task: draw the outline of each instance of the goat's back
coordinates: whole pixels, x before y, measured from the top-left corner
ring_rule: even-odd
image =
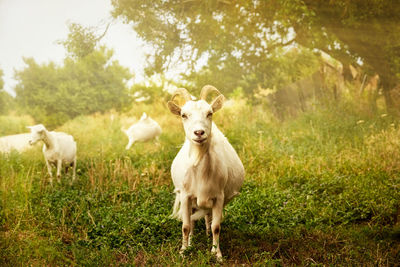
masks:
[[[225,200],[224,204],[226,204],[231,200],[238,194],[241,187],[243,183],[245,174],[244,167],[237,153],[226,137],[223,134],[217,127],[214,123],[213,126],[213,136],[212,143],[210,147],[210,156],[212,161],[215,161],[215,168],[226,168],[227,178],[226,183],[224,188],[224,192]]]
[[[8,153],[12,150],[14,149],[18,151],[18,152],[22,152],[30,147],[29,143],[30,135],[29,133],[22,133],[24,134],[19,134],[0,137],[0,152]]]
[[[71,135],[61,132],[49,132],[49,133],[53,138],[55,145],[53,149],[47,150],[44,145],[43,151],[48,159],[51,161],[56,161],[54,160],[60,159],[64,162],[68,163],[72,163],[74,160],[76,156],[77,147],[74,139]]]
[[[136,141],[140,141],[144,142],[154,138],[160,135],[161,133],[161,128],[158,124],[158,123],[153,120],[149,118],[143,121],[140,121],[133,125],[126,131],[126,135],[130,138],[132,138]]]

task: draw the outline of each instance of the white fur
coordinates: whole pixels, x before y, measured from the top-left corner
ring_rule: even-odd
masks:
[[[220,260],[222,256],[219,246],[219,236],[223,207],[238,194],[244,179],[244,167],[236,152],[224,135],[212,121],[212,114],[222,107],[222,102],[219,106],[214,101],[211,105],[203,100],[195,101],[189,100],[180,109],[174,104],[169,105],[170,109],[174,114],[181,115],[186,137],[184,144],[173,161],[171,168],[171,174],[175,189],[176,197],[172,216],[182,220],[182,228],[183,238],[181,251],[185,250],[190,243],[191,236],[193,232],[194,221],[203,217],[206,219],[206,231],[210,228],[209,221],[212,216],[211,226],[213,237],[213,246],[212,250]]]
[[[24,134],[19,134],[0,137],[0,152],[6,153],[10,153],[13,149],[19,152],[23,152],[24,151],[30,147],[29,144],[30,134],[28,133],[22,133]]]
[[[31,138],[29,142],[32,145],[39,141],[43,141],[44,145],[42,150],[43,152],[50,177],[50,181],[52,184],[52,173],[51,164],[57,165],[57,179],[60,180],[62,163],[64,164],[67,170],[68,166],[73,166],[73,180],[75,179],[76,173],[76,143],[71,135],[61,132],[50,132],[41,124],[36,125],[27,127],[31,129]]]
[[[138,122],[134,124],[127,130],[123,130],[124,132],[127,136],[129,140],[125,150],[129,150],[131,146],[132,146],[134,142],[145,142],[154,138],[158,138],[161,133],[161,128],[158,123],[151,118],[144,112],[142,116]]]

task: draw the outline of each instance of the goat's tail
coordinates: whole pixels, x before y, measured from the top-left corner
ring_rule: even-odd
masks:
[[[180,202],[180,193],[178,189],[174,189],[176,190],[174,191],[176,195],[174,204],[173,209],[173,211],[170,217],[173,218],[180,220],[181,220]]]

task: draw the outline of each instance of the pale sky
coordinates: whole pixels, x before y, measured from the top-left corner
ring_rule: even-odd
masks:
[[[33,57],[37,63],[43,63],[51,61],[61,64],[65,54],[64,46],[56,44],[56,41],[66,39],[68,32],[67,22],[80,23],[84,26],[92,26],[99,27],[99,33],[103,32],[107,24],[111,19],[110,12],[112,8],[110,0],[0,0],[0,67],[4,72],[5,89],[10,92],[14,86],[16,82],[13,78],[15,69],[19,70],[24,68],[23,57]],[[143,77],[143,69],[145,62],[145,51],[149,52],[150,48],[144,45],[129,25],[122,24],[122,22],[114,22],[110,27],[106,35],[102,40],[102,44],[114,49],[114,58],[118,60],[120,64],[129,68],[135,75],[135,81],[140,82]]]

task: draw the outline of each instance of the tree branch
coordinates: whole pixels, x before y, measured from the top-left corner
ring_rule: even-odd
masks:
[[[278,47],[284,47],[289,45],[295,42],[296,41],[297,41],[296,37],[294,37],[294,38],[284,43],[283,42],[277,43],[276,43],[272,45],[267,48],[268,51],[272,51],[274,49]]]

